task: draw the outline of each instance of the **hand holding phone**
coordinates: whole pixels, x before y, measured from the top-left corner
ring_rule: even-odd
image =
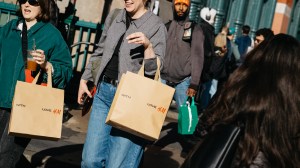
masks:
[[[94,85],[89,85],[91,86],[88,85],[89,90],[92,96],[93,97],[90,97],[86,94],[88,93],[84,93],[82,96],[83,103],[82,108],[83,106],[82,111],[82,116],[86,115],[90,110],[92,105],[94,94],[95,96],[96,90],[96,86]]]

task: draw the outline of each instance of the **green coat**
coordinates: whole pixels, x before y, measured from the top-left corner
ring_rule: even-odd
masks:
[[[14,95],[15,87],[17,80],[21,81],[25,81],[25,77],[24,64],[22,53],[21,30],[17,26],[19,22],[18,20],[12,20],[0,29],[0,108],[11,108],[12,100]],[[52,77],[53,87],[60,88],[64,88],[70,79],[72,75],[72,61],[68,46],[67,45],[61,35],[61,33],[50,23],[38,22],[28,30],[28,50],[32,49],[33,39],[35,39],[37,49],[43,49],[47,59],[53,66],[54,72]],[[47,74],[43,72],[43,78],[45,82],[47,78]]]

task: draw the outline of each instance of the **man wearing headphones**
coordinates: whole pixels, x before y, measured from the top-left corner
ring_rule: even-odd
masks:
[[[204,36],[202,30],[200,26],[190,21],[188,16],[189,14],[190,0],[173,0],[173,13],[174,19],[168,23],[168,34],[166,50],[166,54],[164,60],[164,66],[161,73],[162,82],[176,89],[175,90],[174,98],[178,108],[186,102],[188,96],[192,97],[195,96],[197,91],[203,66],[204,55],[204,51],[203,46]]]

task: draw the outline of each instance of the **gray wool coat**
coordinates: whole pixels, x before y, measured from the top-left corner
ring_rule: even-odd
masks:
[[[161,68],[163,67],[166,45],[166,40],[167,32],[166,28],[161,19],[150,11],[148,11],[143,15],[139,18],[130,22],[130,27],[126,30],[126,13],[125,9],[122,9],[115,18],[113,22],[111,22],[113,12],[110,13],[106,19],[101,37],[97,45],[98,47],[92,55],[86,68],[81,78],[85,80],[89,80],[92,81],[97,85],[102,74],[104,69],[112,57],[115,48],[121,36],[125,33],[123,40],[120,47],[119,54],[119,68],[118,79],[120,79],[123,73],[129,71],[137,73],[141,67],[143,60],[145,64],[145,74],[150,75],[154,75],[157,68],[157,60],[155,59],[159,58],[161,63]],[[144,47],[139,44],[129,44],[125,37],[135,32],[142,32],[149,39],[152,44],[156,57],[157,58],[152,59],[144,59]],[[91,61],[96,59],[101,59],[101,64],[98,72],[96,77],[96,81],[93,81],[92,77],[91,70],[92,66]],[[112,24],[109,26],[110,22]]]

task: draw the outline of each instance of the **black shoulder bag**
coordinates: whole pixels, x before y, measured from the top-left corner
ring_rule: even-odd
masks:
[[[214,130],[207,135],[203,141],[198,143],[192,150],[187,157],[185,161],[182,166],[182,168],[226,168],[230,167],[240,139],[242,132],[241,127],[230,124],[221,124],[216,126]]]

